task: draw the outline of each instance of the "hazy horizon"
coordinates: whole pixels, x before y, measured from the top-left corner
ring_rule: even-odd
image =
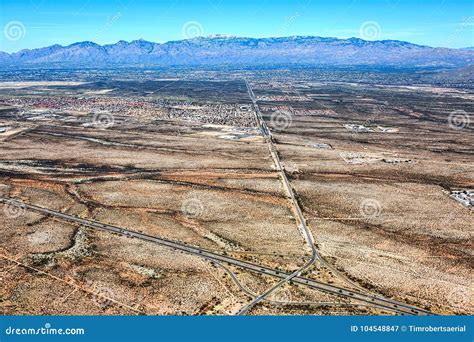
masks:
[[[107,1],[99,3],[91,3],[86,0],[75,0],[60,4],[47,0],[38,1],[21,0],[13,3],[0,0],[0,24],[3,29],[0,50],[9,53],[59,44],[64,46],[83,41],[92,41],[100,45],[113,44],[121,40],[130,41],[142,39],[159,43],[217,34],[256,38],[303,36],[331,37],[340,39],[359,38],[366,40],[396,40],[434,47],[463,48],[474,46],[474,6],[471,1],[433,0],[416,3],[406,0],[377,2],[365,0],[339,1],[331,4],[303,0],[294,2],[245,0],[237,4],[226,1],[195,1],[191,3],[180,1],[161,1],[157,3],[150,1]]]

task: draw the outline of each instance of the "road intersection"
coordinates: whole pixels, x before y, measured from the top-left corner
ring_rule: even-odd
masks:
[[[213,262],[223,263],[261,274],[284,280],[293,275],[272,268],[242,260],[229,256],[209,251],[202,248],[171,240],[149,235],[135,231],[78,217],[35,205],[26,203],[13,198],[0,197],[0,202],[5,205],[14,206],[25,210],[29,210],[57,219],[80,225],[86,227],[109,232],[132,238],[136,238],[200,257]],[[378,296],[340,287],[297,275],[292,277],[291,281],[296,284],[319,290],[323,292],[341,297],[348,298],[352,300],[369,306],[386,310],[392,312],[408,315],[427,315],[432,314],[431,312],[414,306]]]

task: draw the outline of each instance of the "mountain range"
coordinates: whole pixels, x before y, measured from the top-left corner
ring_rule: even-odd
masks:
[[[270,38],[253,38],[218,36],[200,37],[163,43],[156,43],[144,40],[120,41],[114,44],[101,45],[88,41],[75,43],[67,46],[56,45],[34,49],[26,49],[10,54],[0,51],[0,66],[25,66],[52,65],[73,66],[130,65],[144,64],[161,66],[180,65],[255,65],[280,64],[325,65],[344,66],[348,65],[359,66],[436,67],[462,67],[474,64],[474,51],[462,49],[436,48],[394,40],[369,41],[357,38],[342,39],[308,36],[301,36]]]

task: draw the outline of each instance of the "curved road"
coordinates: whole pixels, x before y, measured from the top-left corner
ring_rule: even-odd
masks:
[[[135,238],[153,243],[207,259],[239,267],[247,270],[281,279],[287,279],[291,274],[250,262],[208,251],[199,247],[192,246],[184,243],[157,237],[131,230],[82,218],[34,205],[25,203],[16,199],[10,198],[0,197],[0,203],[20,208],[24,210],[31,210],[52,217],[91,228],[118,234],[126,237]],[[417,307],[379,296],[363,293],[341,287],[328,284],[308,278],[297,275],[291,281],[298,284],[334,295],[351,299],[360,302],[367,303],[371,306],[402,314],[428,315],[432,312]]]

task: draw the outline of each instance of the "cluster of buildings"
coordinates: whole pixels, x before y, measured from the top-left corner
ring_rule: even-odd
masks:
[[[251,127],[255,125],[255,120],[253,112],[247,105],[231,104],[203,104],[199,105],[194,105],[180,108],[175,106],[168,108],[167,107],[166,118],[171,119],[180,119],[218,125],[228,125],[242,127]]]
[[[368,133],[372,132],[387,133],[394,133],[399,132],[397,128],[390,127],[386,127],[378,125],[373,127],[371,127],[361,124],[343,124],[344,128],[345,128],[350,131],[356,133]]]
[[[71,114],[88,115],[92,113],[108,113],[112,115],[116,114],[122,117],[142,117],[166,119],[180,119],[211,124],[228,125],[243,127],[252,127],[255,122],[254,116],[251,106],[247,104],[199,103],[177,99],[149,98],[133,96],[129,97],[112,96],[102,97],[62,96],[50,96],[10,97],[4,100],[5,104],[18,108],[21,116],[34,121],[52,119],[64,119],[62,115],[57,114]]]
[[[49,109],[65,111],[88,112],[99,110],[100,111],[117,112],[124,114],[128,113],[133,114],[134,112],[141,111],[148,109],[154,109],[154,105],[148,101],[143,101],[143,99],[130,97],[87,97],[65,96],[55,96],[25,97],[11,97],[5,100],[6,103],[13,106],[30,110],[43,109]]]
[[[457,191],[452,191],[451,193],[451,197],[453,198],[464,205],[470,208],[474,208],[474,190],[459,190]]]
[[[5,133],[11,129],[11,126],[8,126],[0,125],[0,134]]]
[[[263,95],[257,96],[257,100],[259,101],[270,102],[289,102],[287,101],[296,102],[301,102],[308,101],[307,97],[303,95],[287,94],[284,94],[280,95]]]

